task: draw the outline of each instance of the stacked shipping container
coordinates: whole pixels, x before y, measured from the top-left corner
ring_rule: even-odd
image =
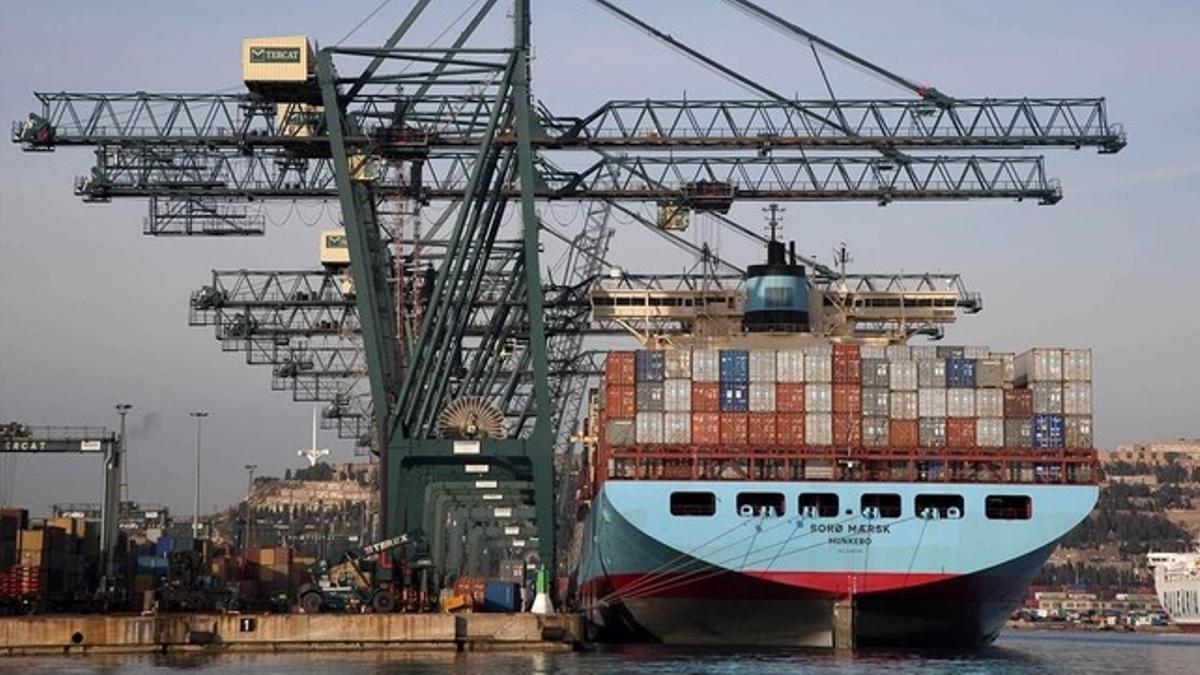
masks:
[[[604,442],[614,449],[636,445],[681,445],[767,448],[783,446],[969,450],[977,448],[1092,448],[1091,387],[1091,352],[1086,349],[1033,349],[1019,355],[992,353],[986,347],[866,346],[833,344],[783,350],[692,350],[613,352],[607,356],[603,396]]]

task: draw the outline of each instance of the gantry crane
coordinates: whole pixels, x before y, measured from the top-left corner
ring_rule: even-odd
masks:
[[[350,270],[222,271],[192,296],[191,324],[214,326],[223,350],[244,352],[249,363],[272,365],[272,385],[302,400],[328,401],[325,422],[366,443],[382,462],[383,537],[447,525],[431,517],[430,490],[475,483],[531,486],[513,493],[517,511],[534,524],[541,563],[554,566],[554,451],[568,440],[589,378],[598,373],[599,355],[586,349],[583,335],[625,330],[629,319],[596,304],[605,297],[648,297],[669,283],[686,289],[694,280],[630,273],[604,281],[614,215],[701,257],[727,278],[716,284],[736,285],[741,267],[680,235],[677,214],[698,211],[737,235],[765,241],[727,212],[738,201],[897,201],[1014,199],[1052,206],[1064,196],[1039,155],[1010,154],[1024,148],[1093,148],[1115,154],[1127,142],[1120,127],[1109,122],[1104,98],[963,98],[907,80],[747,0],[723,1],[803,44],[827,88],[822,99],[785,96],[606,0],[591,0],[654,39],[751,92],[745,99],[613,99],[579,115],[555,115],[531,95],[531,1],[513,2],[511,43],[477,46],[472,37],[494,11],[496,0],[482,1],[447,47],[424,47],[413,29],[431,2],[418,0],[381,46],[310,48],[306,40],[277,54],[312,66],[291,82],[249,77],[244,93],[37,93],[41,109],[14,128],[14,140],[31,152],[81,145],[95,149],[95,164],[74,189],[87,202],[137,197],[150,203],[143,231],[154,236],[253,236],[265,234],[270,204],[338,203],[321,217],[341,221],[349,251]],[[848,289],[851,329],[939,335],[941,321],[982,307],[956,274],[846,274],[804,257],[816,287]],[[821,54],[852,63],[904,92],[899,98],[849,99],[836,97]],[[456,400],[484,401],[504,419],[501,435],[446,434],[438,418]],[[580,203],[585,213],[578,235],[565,235],[538,214],[544,202]],[[915,320],[890,313],[872,299],[936,294],[937,307]],[[504,532],[505,517],[481,507],[461,509],[471,532]],[[543,272],[542,245],[557,240],[571,251],[557,281]],[[657,220],[636,207],[648,202],[660,209]]]

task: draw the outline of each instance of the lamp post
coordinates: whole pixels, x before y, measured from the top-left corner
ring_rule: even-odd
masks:
[[[121,471],[121,476],[120,491],[118,499],[118,503],[129,500],[128,485],[128,475],[127,452],[128,448],[126,432],[126,419],[127,413],[135,406],[127,403],[120,403],[116,405],[116,409],[120,417],[120,454],[118,461]]]
[[[194,499],[194,507],[192,523],[193,538],[199,538],[200,484],[201,454],[201,437],[202,419],[210,415],[207,411],[194,411],[189,413],[191,417],[196,418],[196,465]]]
[[[243,544],[243,550],[247,550],[252,546],[253,523],[253,514],[252,507],[249,500],[253,488],[254,472],[259,466],[255,464],[246,464],[245,468],[248,474],[248,481],[247,492],[245,501],[246,521],[246,529]]]
[[[106,579],[111,581],[115,573],[117,535],[121,492],[125,485],[120,478],[123,460],[127,445],[126,436],[126,415],[133,406],[126,403],[120,403],[115,406],[120,418],[120,432],[118,443],[111,447],[104,459],[104,482],[101,511],[101,545],[102,571]]]

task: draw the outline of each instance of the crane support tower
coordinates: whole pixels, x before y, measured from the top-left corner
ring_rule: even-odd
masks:
[[[570,458],[588,385],[600,374],[599,352],[587,348],[586,337],[634,332],[647,345],[703,323],[741,323],[741,308],[730,305],[747,271],[684,233],[696,213],[723,230],[765,245],[767,238],[735,217],[738,202],[1006,200],[1052,205],[1064,197],[1041,156],[1021,151],[1088,148],[1115,154],[1127,143],[1101,97],[961,97],[902,77],[748,0],[725,3],[797,41],[826,86],[819,97],[787,96],[633,14],[634,2],[590,1],[662,45],[733,82],[749,95],[726,99],[636,98],[612,100],[573,114],[556,114],[533,96],[531,1],[515,0],[507,16],[490,0],[470,4],[460,28],[429,47],[419,28],[431,0],[416,0],[382,46],[314,46],[303,36],[247,39],[241,46],[246,90],[232,93],[36,93],[39,109],[14,126],[13,140],[30,153],[80,146],[94,149],[95,163],[75,184],[75,194],[89,203],[142,198],[150,205],[142,230],[152,236],[262,236],[277,204],[331,204],[321,263],[313,269],[219,271],[191,297],[190,324],[213,327],[222,349],[271,368],[271,386],[301,401],[326,403],[320,424],[368,449],[381,463],[382,540],[408,532],[429,539],[437,572],[485,565],[446,541],[464,538],[560,575],[556,497],[571,493]],[[900,340],[916,335],[940,337],[943,325],[983,307],[957,274],[850,273],[792,253],[792,263],[805,265],[812,297],[830,301],[839,319],[819,330]],[[628,273],[608,257],[616,222],[696,256],[698,267],[682,275]],[[834,57],[902,92],[894,97],[838,98],[821,55]],[[486,22],[509,21],[511,40],[482,45],[475,35]],[[578,208],[574,235],[545,216],[554,204]],[[548,246],[567,251],[554,268]]]

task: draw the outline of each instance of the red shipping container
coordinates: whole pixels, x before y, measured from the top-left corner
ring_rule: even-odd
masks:
[[[749,413],[748,430],[748,443],[758,446],[767,445],[774,446],[777,442],[776,414],[772,413]]]
[[[833,353],[834,357],[851,358],[856,360],[860,358],[860,350],[858,345],[848,344],[833,344]]]
[[[691,404],[693,412],[720,412],[720,385],[716,382],[692,382]]]
[[[854,356],[839,355],[835,352],[833,359],[833,382],[836,384],[861,384],[861,361],[857,355],[857,352]]]
[[[835,446],[854,447],[862,447],[862,414],[833,414],[833,442]]]
[[[636,361],[634,352],[620,351],[608,352],[605,364],[605,377],[607,385],[636,385]]]
[[[1033,417],[1033,391],[1030,389],[1009,389],[1004,391],[1004,417],[1012,419],[1029,418]]]
[[[776,409],[778,412],[801,413],[805,412],[805,385],[801,383],[776,383]]]
[[[636,386],[621,386],[607,385],[606,390],[606,414],[609,419],[633,419],[636,414]]]
[[[854,414],[861,413],[862,405],[862,393],[861,386],[852,384],[835,384],[832,389],[833,393],[832,409],[835,414]]]
[[[718,445],[721,441],[721,414],[716,412],[693,412],[692,417],[692,443],[696,445]]]
[[[805,415],[783,413],[776,416],[776,430],[777,440],[780,445],[785,445],[791,448],[798,448],[806,445],[805,430]]]
[[[946,424],[946,444],[948,448],[973,448],[976,443],[976,418],[948,418]]]
[[[889,445],[896,448],[900,448],[909,449],[918,447],[919,443],[919,425],[918,420],[898,420],[894,419],[889,421]]]
[[[749,417],[748,413],[720,413],[720,442],[724,444],[743,445],[748,442],[748,435]]]

